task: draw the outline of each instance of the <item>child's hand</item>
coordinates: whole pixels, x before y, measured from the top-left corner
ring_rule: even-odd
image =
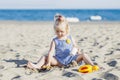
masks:
[[[79,48],[78,47],[78,52],[76,53],[81,54],[81,52]]]
[[[46,66],[51,66],[50,63],[47,63]]]
[[[49,70],[51,69],[51,65],[49,63],[45,65],[41,68]]]
[[[72,48],[74,49],[72,49],[70,54],[75,55],[76,55],[76,54],[78,51],[79,50],[75,47]]]

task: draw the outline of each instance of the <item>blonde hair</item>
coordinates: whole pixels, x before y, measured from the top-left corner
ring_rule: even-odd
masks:
[[[54,30],[56,30],[58,28],[63,28],[63,26],[66,30],[66,33],[69,34],[70,30],[68,23],[66,19],[63,15],[59,14],[56,14],[54,17]]]

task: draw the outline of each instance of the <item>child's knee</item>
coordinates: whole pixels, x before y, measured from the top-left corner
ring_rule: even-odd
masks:
[[[85,53],[80,54],[84,57],[85,56],[87,56],[87,54]]]
[[[41,60],[45,60],[46,62],[47,57],[45,55],[41,57]]]
[[[49,57],[45,55],[45,56],[42,57],[45,59],[46,62],[48,58]]]

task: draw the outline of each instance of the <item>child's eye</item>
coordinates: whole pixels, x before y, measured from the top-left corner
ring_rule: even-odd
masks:
[[[60,31],[55,31],[58,33]]]
[[[64,31],[61,31],[61,33],[64,33]]]

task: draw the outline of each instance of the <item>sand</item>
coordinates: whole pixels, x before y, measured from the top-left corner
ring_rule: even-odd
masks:
[[[104,68],[104,69],[90,73],[81,73],[77,71],[80,66],[85,64],[84,63],[80,65],[75,67],[65,68],[62,69],[57,67],[54,68],[49,71],[37,72],[35,72],[20,66],[26,64],[28,60],[29,61],[36,62],[42,55],[47,54],[47,53],[49,49],[50,43],[53,37],[55,37],[54,31],[53,28],[53,22],[29,22],[9,21],[0,21],[0,80],[119,80],[120,78],[120,27],[120,22],[87,22],[71,23],[69,24],[71,28],[71,34],[75,39],[81,51],[89,55],[93,62]]]

